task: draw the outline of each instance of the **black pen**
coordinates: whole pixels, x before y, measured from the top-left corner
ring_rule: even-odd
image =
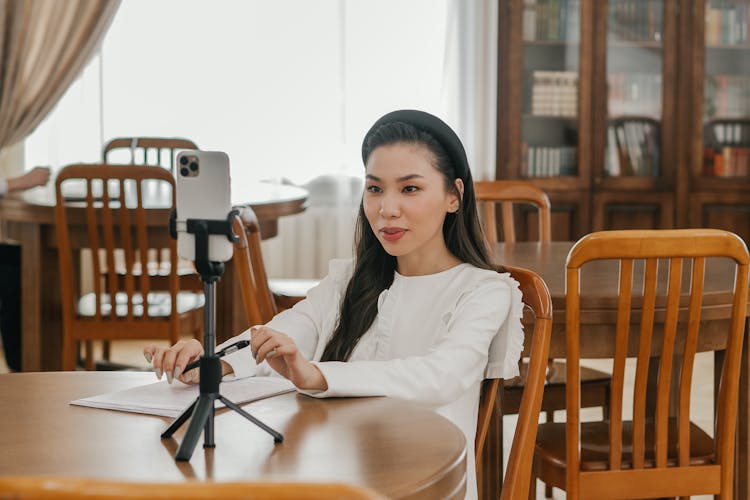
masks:
[[[238,350],[248,347],[250,344],[250,340],[241,340],[227,347],[216,353],[216,356],[220,358],[228,354],[230,354]],[[200,363],[200,359],[195,361],[188,364],[183,371],[183,374],[195,368],[198,368]]]

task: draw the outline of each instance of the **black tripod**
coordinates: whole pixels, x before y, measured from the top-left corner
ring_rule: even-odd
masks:
[[[204,448],[214,448],[214,401],[218,399],[227,406],[273,436],[275,444],[283,441],[282,435],[246,412],[237,405],[220,394],[219,389],[222,375],[219,357],[215,353],[215,285],[224,270],[223,262],[209,262],[208,253],[209,234],[226,235],[230,241],[235,242],[237,238],[232,231],[232,220],[237,213],[234,209],[225,220],[187,219],[186,224],[186,231],[195,235],[195,264],[204,284],[205,301],[204,322],[204,354],[200,359],[200,392],[198,398],[162,433],[161,438],[170,438],[178,428],[190,418],[190,422],[184,437],[175,455],[175,460],[186,461],[190,459],[202,431],[204,431]],[[173,211],[170,218],[170,230],[172,237],[176,239],[176,212]]]

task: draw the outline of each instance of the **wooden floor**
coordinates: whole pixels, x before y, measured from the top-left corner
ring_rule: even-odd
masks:
[[[713,389],[710,383],[694,388],[692,399],[693,403],[692,408],[693,420],[705,430],[709,435],[713,435],[712,417],[713,407]],[[148,369],[149,365],[142,356],[143,340],[114,342],[111,351],[111,361],[126,364],[142,369]],[[698,354],[696,359],[694,380],[713,380],[713,360],[712,353]],[[505,451],[509,451],[515,425],[515,416],[507,416],[504,421]],[[582,411],[582,420],[597,420],[601,418],[601,411],[597,409],[587,409]],[[612,371],[607,362],[587,361],[587,365],[606,371]],[[8,372],[4,355],[0,355],[0,374]],[[537,499],[544,499],[544,489],[540,482],[537,489]],[[565,494],[561,490],[554,489],[554,499],[565,499]],[[633,380],[626,380],[626,390],[632,392]],[[558,412],[555,418],[559,421],[564,421],[564,412]],[[711,496],[696,496],[692,499],[710,500]],[[633,410],[627,406],[624,410],[626,414]],[[167,346],[168,342],[153,342]],[[0,345],[0,354],[3,350]]]

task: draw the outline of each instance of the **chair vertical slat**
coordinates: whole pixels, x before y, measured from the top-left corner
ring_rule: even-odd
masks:
[[[116,309],[117,283],[118,279],[115,262],[115,243],[112,210],[109,189],[109,183],[107,179],[103,179],[101,216],[102,233],[105,246],[105,254],[107,269],[108,292],[110,296],[110,301],[111,307],[110,314],[113,318],[117,316]]]
[[[658,387],[656,404],[655,427],[655,455],[656,467],[667,467],[667,453],[670,390],[673,360],[674,346],[676,334],[681,292],[682,258],[670,258],[669,279],[667,295],[666,313],[658,377]]]
[[[619,289],[614,359],[610,399],[609,460],[609,467],[614,470],[622,468],[622,407],[626,361],[628,350],[632,296],[633,266],[633,259],[623,259],[620,263]]]
[[[140,290],[144,305],[147,301],[150,290],[150,279],[148,266],[149,256],[149,249],[146,223],[145,210],[143,203],[142,180],[136,180],[136,205],[135,209],[136,229],[137,240],[141,267],[140,284]],[[148,308],[144,307],[142,318],[145,320],[148,315]]]
[[[566,405],[567,409],[566,434],[566,439],[578,443],[580,438],[580,350],[579,341],[580,297],[578,293],[580,277],[580,269],[568,267],[566,274],[566,290],[575,290],[576,293],[566,293],[566,356],[567,360],[566,369],[567,382],[566,387]],[[578,481],[581,462],[580,451],[579,447],[568,447],[566,449],[566,478],[567,494],[572,498],[577,498],[580,494]]]
[[[125,268],[123,273],[124,277],[124,286],[126,295],[127,313],[127,319],[133,320],[133,311],[134,303],[133,299],[134,291],[134,280],[133,276],[134,258],[134,251],[131,239],[131,226],[129,212],[126,202],[125,193],[126,186],[124,180],[120,178],[119,183],[120,193],[119,197],[120,207],[120,228],[121,250],[124,254]]]
[[[254,214],[252,221],[243,221],[246,225],[247,229],[253,274],[259,293],[259,300],[261,312],[265,319],[264,323],[268,321],[276,315],[277,310],[274,298],[270,290],[267,285],[268,280],[264,263],[262,257],[260,227]]]
[[[646,259],[644,278],[643,305],[639,337],[639,342],[634,389],[633,398],[633,469],[640,469],[644,467],[645,460],[646,400],[649,362],[651,351],[657,280],[658,260],[654,258]]]
[[[495,204],[489,201],[481,202],[484,225],[485,235],[488,242],[493,245],[498,241],[496,225],[495,208]]]
[[[89,247],[92,257],[92,263],[94,280],[95,306],[95,319],[101,320],[101,303],[100,298],[102,293],[101,284],[102,269],[100,259],[98,229],[97,219],[94,204],[94,200],[92,184],[92,179],[86,179],[86,215],[88,238]]]
[[[513,202],[502,201],[501,204],[503,224],[503,238],[506,243],[513,243],[516,241],[514,220],[513,213]]]
[[[736,426],[736,416],[738,402],[739,380],[725,374],[739,372],[742,351],[743,335],[737,335],[730,338],[726,351],[719,390],[717,417],[716,449],[717,461],[722,464],[722,477],[731,476],[733,468],[733,448]],[[748,266],[746,262],[737,266],[735,277],[734,292],[735,293],[732,308],[731,331],[742,331],[747,321],[746,314],[748,295]],[[731,485],[731,477],[726,481]]]
[[[677,442],[678,456],[678,462],[680,466],[687,466],[690,462],[690,402],[693,368],[699,333],[704,282],[705,266],[705,258],[696,256],[693,260],[691,275],[691,283],[689,303],[687,331],[680,377],[678,414],[678,438]]]
[[[179,325],[177,320],[178,314],[178,302],[177,297],[179,289],[179,277],[177,269],[179,258],[177,251],[177,243],[176,239],[169,238],[169,256],[170,276],[169,281],[171,300],[171,317],[173,320],[171,323],[171,339],[172,343],[176,343],[179,339]],[[176,206],[176,191],[172,185],[172,206]]]
[[[157,156],[156,160],[156,164],[159,166],[163,166],[161,165],[162,149],[159,147],[156,148],[156,154]]]

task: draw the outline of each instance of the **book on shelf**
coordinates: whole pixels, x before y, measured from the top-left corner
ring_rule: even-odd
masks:
[[[573,117],[577,116],[578,94],[578,73],[573,71],[547,71],[540,70],[532,72],[531,114],[538,116],[562,116]]]
[[[705,40],[707,45],[748,45],[748,25],[750,22],[750,18],[749,14],[750,8],[747,4],[738,2],[716,1],[706,1],[705,20]]]
[[[662,79],[660,73],[648,73],[630,72],[628,73],[611,73],[607,75],[608,87],[608,99],[609,115],[614,116],[627,114],[632,115],[636,114],[643,115],[660,114],[661,102]]]
[[[607,136],[607,147],[605,155],[605,175],[609,177],[623,177],[630,176],[655,177],[660,175],[659,134],[658,125],[655,120],[635,118],[631,120],[623,119],[615,119],[608,125]]]
[[[717,116],[726,117],[737,117],[750,116],[750,76],[738,75],[715,74],[717,75],[706,75],[705,96],[705,113],[707,117],[713,117]]]
[[[526,178],[537,177],[548,177],[575,176],[577,172],[577,159],[576,154],[577,148],[572,146],[530,146],[526,143],[522,143],[522,153],[521,176]]]
[[[580,7],[578,0],[524,0],[524,7],[522,15],[522,30],[523,40],[529,42],[539,41],[550,42],[578,42],[578,33],[580,29],[578,13]]]
[[[620,0],[616,2],[610,2],[608,12],[608,27],[611,38],[616,41],[639,42],[660,42],[662,37],[664,1],[660,0]]]
[[[733,178],[747,178],[750,173],[750,148],[746,147],[734,147],[726,146],[718,149],[709,147],[705,149],[704,162],[704,175],[710,177]]]

